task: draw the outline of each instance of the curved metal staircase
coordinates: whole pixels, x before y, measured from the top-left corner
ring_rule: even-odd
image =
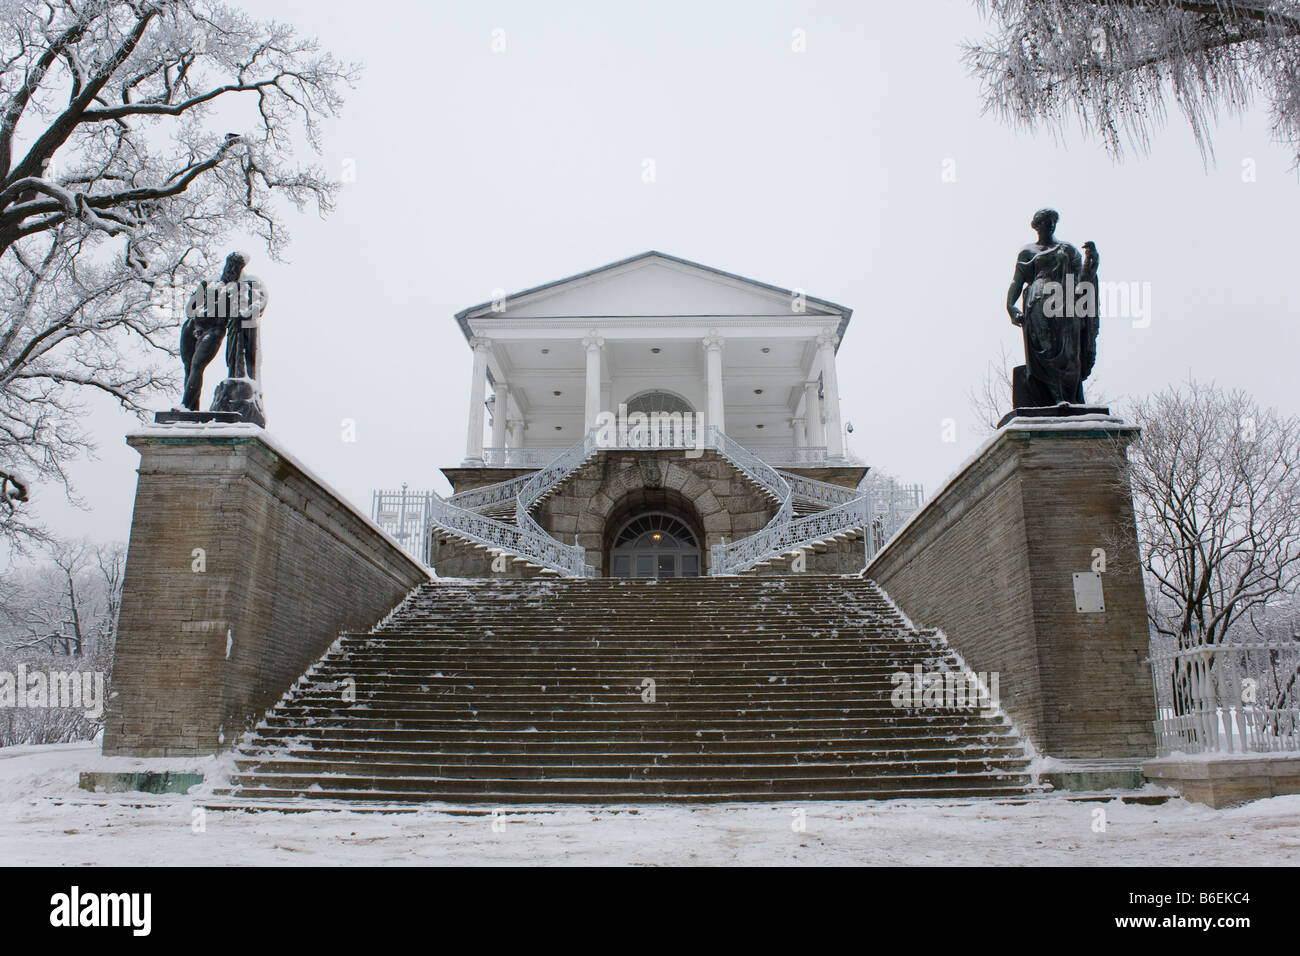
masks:
[[[444,498],[431,494],[427,533],[436,530],[564,577],[595,577],[583,547],[563,543],[549,534],[533,517],[533,509],[558,491],[571,476],[600,451],[710,450],[718,454],[778,505],[776,513],[758,533],[711,548],[710,576],[736,575],[817,545],[869,533],[874,515],[870,494],[777,470],[712,425],[706,427],[702,442],[685,440],[691,436],[676,435],[674,440],[614,446],[600,442],[595,427],[541,470]]]

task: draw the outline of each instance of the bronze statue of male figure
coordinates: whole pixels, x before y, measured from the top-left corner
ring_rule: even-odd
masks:
[[[220,349],[231,313],[238,311],[235,298],[231,292],[239,278],[246,263],[245,257],[236,251],[227,257],[220,281],[221,289],[214,295],[209,294],[209,282],[202,279],[186,305],[187,317],[181,328],[180,341],[180,352],[184,368],[185,379],[182,407],[194,411],[198,411],[204,371]]]
[[[1056,239],[1054,232],[1060,215],[1053,209],[1039,209],[1030,221],[1038,240],[1025,246],[1018,254],[1013,278],[1005,302],[1012,323],[1023,329],[1026,363],[1013,371],[1013,404],[1014,408],[1054,406],[1061,403],[1084,404],[1082,384],[1092,370],[1096,356],[1096,341],[1099,328],[1097,305],[1097,272],[1099,257],[1094,242],[1085,242],[1083,255],[1073,244]],[[1023,312],[1016,304],[1023,294]]]

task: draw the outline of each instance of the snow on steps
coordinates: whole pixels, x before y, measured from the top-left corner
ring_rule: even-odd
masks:
[[[399,804],[430,802],[512,804],[1019,797],[1032,791],[1025,748],[1005,718],[969,710],[909,710],[891,706],[892,675],[920,664],[926,672],[960,667],[940,635],[912,628],[873,583],[860,577],[817,577],[766,579],[439,581],[420,587],[369,634],[346,634],[243,741],[236,754],[238,772],[219,797]]]

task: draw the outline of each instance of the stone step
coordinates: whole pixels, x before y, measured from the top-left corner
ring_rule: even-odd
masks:
[[[525,764],[504,762],[452,763],[434,761],[407,763],[320,761],[275,761],[251,762],[231,779],[232,784],[254,786],[273,778],[298,781],[320,777],[462,780],[489,778],[526,781],[571,780],[712,781],[722,777],[731,780],[773,780],[826,778],[870,778],[876,786],[883,781],[962,776],[991,776],[1002,780],[1023,777],[1023,761],[970,759],[962,761],[828,762],[809,761],[694,764],[677,766],[653,762],[621,765],[578,762]]]
[[[861,681],[879,686],[892,686],[892,676],[901,673],[912,675],[916,664],[921,664],[923,676],[935,673],[931,668],[946,662],[942,658],[930,661],[900,659],[886,660],[875,665],[808,664],[797,668],[791,662],[748,666],[741,663],[700,664],[659,661],[635,661],[602,668],[596,665],[529,666],[525,663],[493,665],[463,661],[427,662],[403,661],[391,663],[350,661],[322,666],[307,678],[325,683],[366,677],[453,678],[463,681],[476,678],[526,680],[534,682],[583,680],[605,686],[637,684],[651,676],[660,684],[673,679],[683,685],[727,682],[758,686],[778,685],[783,680],[839,678],[841,682]]]
[[[944,787],[922,787],[911,789],[876,790],[864,788],[861,783],[841,789],[774,791],[770,789],[746,789],[737,785],[731,790],[706,793],[687,791],[651,793],[604,790],[598,794],[582,793],[521,793],[497,792],[485,789],[466,792],[391,792],[365,787],[353,790],[309,790],[238,787],[213,790],[215,796],[242,799],[298,801],[304,799],[356,804],[392,804],[435,803],[491,805],[620,804],[637,805],[680,802],[688,804],[822,801],[903,800],[958,800],[1024,798],[1029,790],[1023,784],[984,786],[966,784]],[[489,787],[493,781],[481,781],[483,788]]]
[[[1019,740],[1011,733],[921,734],[907,730],[896,736],[877,734],[844,739],[829,735],[739,735],[699,737],[685,733],[672,738],[661,735],[612,734],[599,732],[474,734],[450,732],[379,731],[370,736],[338,728],[320,728],[314,733],[298,728],[281,728],[279,733],[265,731],[247,743],[240,755],[263,754],[308,746],[323,756],[336,751],[458,753],[463,751],[498,754],[604,753],[630,758],[668,754],[807,753],[837,752],[841,744],[846,753],[864,751],[879,753],[905,752],[914,757],[935,751],[1019,746]]]
[[[1030,784],[1028,775],[985,772],[934,774],[869,774],[857,776],[844,772],[837,774],[778,777],[768,776],[685,779],[647,779],[638,774],[627,778],[591,777],[557,777],[542,779],[490,777],[486,778],[453,778],[431,775],[379,778],[365,775],[260,773],[234,776],[235,794],[261,787],[307,795],[312,790],[356,791],[371,787],[396,794],[420,794],[434,792],[459,795],[470,794],[486,789],[504,793],[550,797],[554,795],[573,794],[600,797],[608,791],[653,796],[675,792],[697,795],[732,791],[744,783],[753,791],[774,794],[786,792],[814,792],[823,788],[848,791],[856,784],[877,792],[942,790],[960,785],[992,787]]]
[[[631,720],[653,725],[692,722],[727,724],[736,721],[786,722],[884,720],[892,724],[904,715],[923,720],[933,713],[925,710],[910,711],[885,704],[843,706],[838,703],[812,702],[783,705],[759,703],[732,708],[718,708],[707,703],[618,701],[580,705],[570,702],[543,708],[525,708],[485,699],[480,702],[464,702],[457,704],[395,707],[364,703],[342,705],[345,710],[320,704],[298,703],[274,710],[273,717],[297,720],[346,719],[413,721],[467,721],[479,724],[557,722],[589,723]],[[943,712],[967,720],[975,716],[976,708],[951,708]]]
[[[396,709],[406,706],[424,706],[432,704],[463,709],[499,708],[524,709],[539,707],[569,706],[579,709],[618,701],[608,688],[599,691],[525,694],[502,692],[500,688],[487,691],[461,687],[453,683],[440,691],[401,693],[379,684],[385,690],[369,691],[358,684],[356,701],[341,701],[340,690],[314,686],[295,694],[291,706],[338,710],[341,704],[363,704],[373,708],[380,706]],[[762,693],[759,687],[740,694],[730,691],[704,694],[693,688],[690,692],[676,685],[657,687],[655,703],[645,702],[646,706],[669,705],[708,706],[717,710],[751,707],[760,702],[767,706],[811,705],[856,707],[881,704],[880,695],[863,693],[859,687],[844,688],[836,697],[834,705],[828,705],[823,688],[774,696]],[[613,690],[640,699],[642,691],[636,684]],[[910,707],[899,707],[900,712]]]
[[[317,718],[301,718],[271,714],[263,722],[268,730],[277,728],[305,730],[317,727],[340,733],[355,731],[370,733],[424,731],[428,739],[472,737],[491,740],[492,735],[550,734],[581,733],[599,735],[608,740],[629,739],[759,739],[787,734],[816,739],[826,731],[839,731],[839,737],[878,732],[932,731],[936,737],[966,728],[973,733],[988,733],[1005,726],[995,718],[953,716],[924,720],[848,716],[825,719],[761,719],[753,716],[728,720],[710,720],[706,725],[688,718],[627,721],[601,720],[597,714],[590,719],[541,720],[537,719],[450,721],[443,719],[385,719],[332,715],[327,723]]]
[[[962,673],[954,655],[933,631],[914,631],[872,583],[858,577],[823,578],[434,582],[421,588],[370,634],[347,633],[240,744],[230,796],[355,802],[616,802],[1022,796],[1029,786],[1027,753],[1003,716],[978,711],[898,708],[890,703],[899,670]],[[655,679],[656,702],[641,700],[643,679]]]
[[[624,765],[631,759],[667,764],[685,765],[701,763],[782,761],[901,762],[964,760],[968,759],[1021,761],[1025,753],[1020,744],[977,743],[959,747],[905,747],[902,741],[892,740],[887,748],[870,748],[848,740],[834,746],[809,749],[804,745],[772,745],[765,747],[752,743],[716,744],[705,750],[661,750],[643,745],[601,749],[599,742],[583,745],[565,741],[552,746],[506,746],[499,743],[460,744],[453,748],[444,746],[427,750],[349,746],[343,741],[334,741],[329,750],[329,762],[418,763],[433,759],[440,763],[466,763],[571,762]],[[321,752],[308,748],[287,746],[283,742],[267,741],[259,745],[249,744],[240,749],[247,756],[236,761],[242,767],[274,760],[311,762],[321,760]]]

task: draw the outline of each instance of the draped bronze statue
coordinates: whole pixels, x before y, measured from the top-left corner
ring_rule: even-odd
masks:
[[[1099,257],[1094,242],[1084,242],[1083,251],[1053,235],[1060,215],[1053,209],[1042,209],[1035,213],[1030,224],[1037,234],[1037,241],[1024,246],[1018,255],[1014,274],[1005,303],[1012,322],[1022,328],[1027,364],[1014,368],[1012,405],[1017,409],[1084,403],[1083,384],[1094,367],[1099,323],[1097,299],[1097,272]]]

